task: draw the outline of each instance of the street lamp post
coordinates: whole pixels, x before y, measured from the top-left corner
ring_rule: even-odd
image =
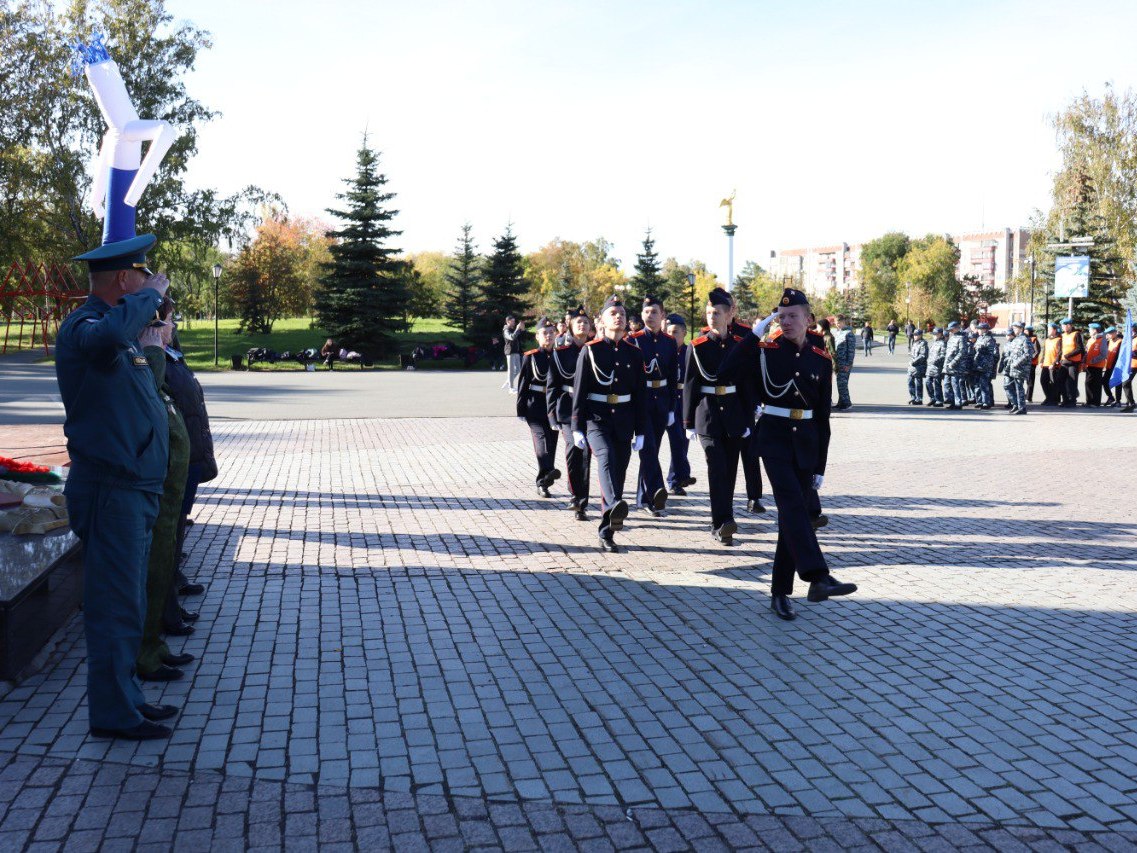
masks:
[[[212,273],[214,281],[214,363],[217,367],[219,362],[218,313],[218,308],[219,302],[218,298],[219,284],[223,269],[221,263],[215,263],[212,268]]]

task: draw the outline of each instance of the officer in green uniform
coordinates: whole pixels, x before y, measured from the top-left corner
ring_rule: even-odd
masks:
[[[84,622],[86,639],[89,723],[92,735],[140,740],[168,737],[172,730],[152,721],[176,715],[176,707],[148,704],[133,673],[141,642],[146,604],[146,573],[151,533],[157,517],[168,462],[168,413],[158,394],[149,364],[138,342],[139,333],[153,320],[169,284],[164,275],[155,275],[146,267],[145,254],[157,240],[148,234],[104,245],[75,259],[89,263],[91,296],[62,323],[56,342],[56,373],[66,415],[64,428],[72,467],[65,488],[72,528],[84,545]]]
[[[193,662],[193,656],[185,653],[173,655],[161,636],[163,613],[174,582],[177,560],[177,535],[190,457],[189,435],[182,416],[165,386],[166,360],[165,346],[171,342],[173,327],[169,318],[174,304],[166,300],[161,309],[164,324],[161,328],[147,327],[140,338],[157,388],[167,411],[169,435],[169,459],[157,520],[153,529],[149,557],[146,586],[147,604],[142,643],[137,662],[137,673],[143,681],[171,681],[183,678],[183,672],[175,667]]]

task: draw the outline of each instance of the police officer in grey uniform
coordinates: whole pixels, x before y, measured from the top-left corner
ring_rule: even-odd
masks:
[[[923,340],[923,329],[916,328],[911,334],[909,351],[910,355],[910,362],[907,373],[908,377],[909,404],[918,406],[923,404],[923,391],[924,379],[927,368],[929,355],[929,344]]]
[[[995,375],[999,359],[999,350],[998,345],[990,331],[988,322],[980,322],[978,326],[979,334],[973,349],[976,408],[987,410],[993,408],[994,402],[992,382]]]
[[[945,377],[944,390],[948,410],[961,410],[966,397],[965,384],[967,365],[965,361],[966,348],[966,337],[961,329],[959,321],[952,321],[947,328],[947,338],[943,371]]]
[[[62,324],[56,341],[56,374],[66,415],[64,427],[72,466],[65,488],[72,528],[83,544],[84,574],[83,616],[86,639],[89,725],[93,736],[140,740],[170,737],[171,729],[154,721],[174,716],[178,708],[148,703],[135,676],[135,663],[140,649],[147,602],[146,581],[151,531],[157,519],[169,453],[169,419],[138,337],[155,318],[169,284],[165,276],[151,273],[144,257],[157,240],[150,234],[106,244],[74,259],[88,263],[91,294]]]
[[[926,405],[938,408],[944,406],[943,368],[945,359],[946,345],[943,328],[937,327],[933,329],[933,341],[929,344],[925,385],[929,400]]]

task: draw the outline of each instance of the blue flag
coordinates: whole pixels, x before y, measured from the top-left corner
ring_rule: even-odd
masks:
[[[1107,385],[1111,388],[1127,383],[1132,375],[1132,361],[1134,345],[1132,310],[1127,311],[1121,346],[1120,346],[1117,359]]]

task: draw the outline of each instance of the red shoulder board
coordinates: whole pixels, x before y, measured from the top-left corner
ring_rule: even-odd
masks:
[[[626,337],[638,337],[644,335],[645,331],[641,329],[637,331],[632,332]]]
[[[594,345],[598,343],[603,339],[599,338],[594,338],[586,343],[586,346],[590,346]]]
[[[535,348],[525,352],[524,355],[527,356],[532,355],[540,351],[540,348]]]
[[[662,336],[670,339],[674,339],[671,335],[666,332],[661,330],[658,334],[662,335]]]
[[[693,346],[701,344],[709,339],[707,335],[702,335],[691,342]]]
[[[748,330],[752,328],[750,324],[740,321],[735,320],[734,324],[736,327]]]
[[[829,352],[825,349],[816,346],[812,346],[812,350],[819,355],[827,359],[831,359]]]
[[[772,332],[770,337],[772,341],[776,340],[783,335],[783,331],[779,328]]]
[[[811,329],[807,329],[807,334],[813,335],[820,338],[824,338],[823,333]]]
[[[571,344],[566,344],[556,348],[556,351],[563,351],[571,348],[575,345]]]
[[[768,349],[779,349],[777,342],[773,341],[758,341],[757,345],[759,348]]]

